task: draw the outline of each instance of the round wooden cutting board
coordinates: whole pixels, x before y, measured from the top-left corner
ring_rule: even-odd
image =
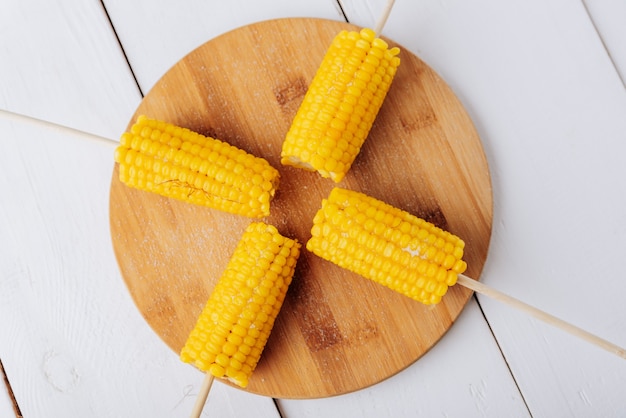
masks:
[[[313,216],[335,183],[314,173],[280,165],[281,143],[331,40],[340,30],[357,28],[341,22],[305,18],[273,20],[242,27],[203,44],[171,68],[145,97],[129,124],[140,114],[161,119],[225,141],[267,160],[281,172],[280,186],[266,221],[276,226],[282,234],[307,243]],[[342,394],[372,385],[406,368],[436,344],[457,318],[472,293],[459,286],[453,287],[438,306],[427,307],[375,283],[340,269],[303,249],[292,284],[267,345],[246,390],[276,398],[314,398]],[[430,221],[466,240],[467,275],[478,278],[486,258],[492,225],[492,196],[490,176],[481,142],[468,115],[449,87],[422,61],[401,47],[401,65],[372,131],[350,172],[339,186],[361,191]],[[122,274],[135,303],[149,324],[172,350],[179,352],[244,230],[251,220],[129,188],[119,182],[115,166],[110,193],[110,220],[113,245]]]

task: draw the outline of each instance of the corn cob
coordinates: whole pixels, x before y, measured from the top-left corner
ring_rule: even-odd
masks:
[[[359,32],[351,31],[342,31],[333,40],[308,90],[288,132],[284,141],[281,156],[281,163],[319,172],[323,176],[339,183],[348,171],[367,137],[377,114],[389,89],[400,62],[398,55],[400,51],[397,47],[389,48],[386,42],[376,36],[372,29],[363,29]]]
[[[129,186],[174,198],[187,202],[206,206],[231,213],[257,218],[269,215],[270,202],[275,193],[280,173],[265,160],[254,156],[226,143],[162,121],[154,120],[141,115],[130,130],[122,135],[115,153],[115,161],[119,163],[119,180]]]
[[[314,217],[311,237],[306,246],[308,250],[323,258],[412,298],[425,304],[437,304],[450,286],[456,283],[457,275],[465,271],[466,263],[462,260],[464,243],[461,239],[413,215],[361,193],[338,188],[334,188],[327,199],[323,200],[321,208]]]
[[[242,387],[246,387],[250,376],[256,366],[282,304],[293,275],[301,245],[297,241],[281,236],[275,227],[260,222],[249,225],[234,252],[221,278],[212,292],[194,328],[191,332],[180,354],[182,362],[192,363],[201,370],[220,378],[225,378]]]

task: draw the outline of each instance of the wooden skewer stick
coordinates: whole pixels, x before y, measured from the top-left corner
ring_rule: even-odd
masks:
[[[395,2],[395,0],[388,0],[388,1],[378,21],[375,26],[374,30],[377,35],[381,33],[384,26],[390,14],[392,9]]]
[[[210,373],[206,373],[205,377],[201,386],[200,391],[198,395],[190,416],[192,418],[198,418],[202,412],[210,391],[212,385],[214,380],[214,376]]]
[[[512,307],[522,311],[546,323],[556,327],[588,342],[606,350],[620,357],[626,359],[626,349],[618,346],[593,334],[532,306],[470,278],[461,274],[458,277],[457,283],[469,289],[504,303]]]
[[[120,143],[109,138],[101,136],[66,126],[43,120],[29,116],[17,113],[2,109],[0,109],[0,115],[3,115],[7,119],[18,122],[32,124],[67,134],[83,137],[97,142],[104,143],[110,146],[116,146]]]

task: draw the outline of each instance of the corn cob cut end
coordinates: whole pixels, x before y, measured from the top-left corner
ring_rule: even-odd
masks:
[[[457,275],[465,271],[466,263],[462,260],[464,243],[460,238],[428,222],[367,195],[361,193],[338,188],[334,188],[327,199],[323,200],[321,208],[314,217],[311,236],[305,248],[317,255],[340,266],[399,292],[426,305],[438,304],[449,288],[457,282]]]
[[[271,201],[279,184],[279,172],[266,161],[219,140],[161,121],[139,116],[135,124],[121,136],[120,143],[115,152],[115,161],[119,163],[119,178],[122,183],[138,189],[236,214],[254,218],[260,218],[269,215]]]
[[[182,362],[191,363],[204,372],[210,373],[216,377],[227,379],[241,387],[247,387],[249,379],[259,360],[292,279],[301,245],[297,241],[281,236],[275,227],[258,221],[248,226],[237,246],[222,276],[212,292],[204,308],[180,353]]]
[[[400,63],[398,55],[400,51],[397,47],[390,48],[384,40],[375,37],[374,31],[366,28],[359,31],[342,31],[334,39],[325,55],[284,140],[281,155],[281,163],[312,171],[316,171],[322,176],[339,183],[345,176],[359,152],[370,130],[387,93]]]

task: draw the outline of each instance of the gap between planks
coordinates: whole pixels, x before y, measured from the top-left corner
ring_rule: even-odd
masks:
[[[1,360],[0,358],[0,374],[2,374],[5,386],[12,404],[13,408],[16,418],[23,418],[22,414],[16,399],[9,380]]]
[[[111,17],[106,7],[104,0],[100,1],[104,13],[117,42],[126,63],[140,94],[142,98],[145,96],[138,79],[134,71],[124,47],[120,38],[118,35]]]
[[[505,364],[508,371],[521,398],[523,403],[527,410],[530,417],[533,417],[528,403],[510,364],[500,343],[493,328],[492,327],[482,306],[478,297],[478,293],[474,291],[473,299],[474,299],[483,318],[489,330]]]
[[[604,50],[606,53],[614,69],[624,88],[626,88],[626,81],[623,77],[618,67],[616,62],[613,57],[610,50],[607,45],[601,33],[587,4],[587,0],[583,0],[582,3],[584,9],[594,30],[600,41]]]

